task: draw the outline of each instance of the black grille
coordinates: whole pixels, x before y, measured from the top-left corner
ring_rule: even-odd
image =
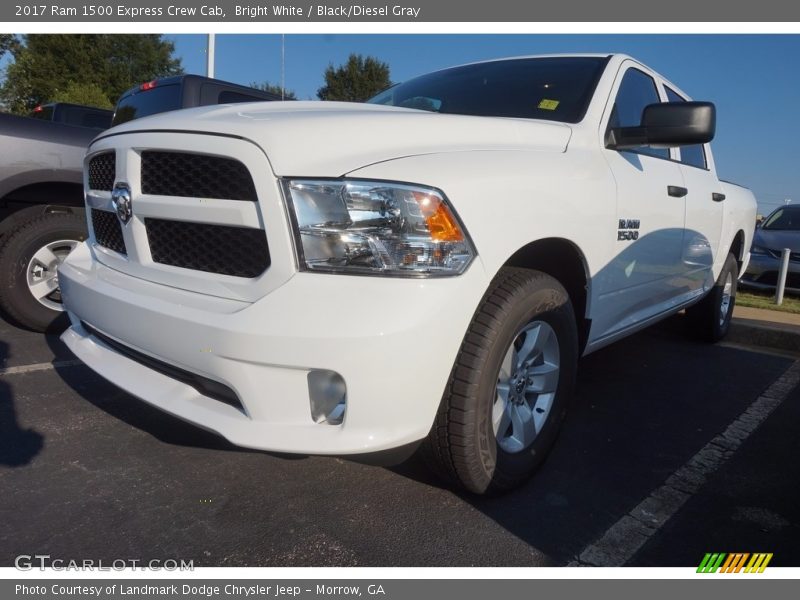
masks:
[[[178,368],[135,350],[99,332],[87,323],[82,321],[83,327],[92,335],[121,354],[145,366],[190,386],[205,396],[232,406],[244,412],[241,402],[235,392],[227,386],[214,380]]]
[[[96,241],[100,245],[122,254],[126,254],[126,248],[119,219],[115,213],[96,209],[92,209],[91,214],[92,224]]]
[[[115,152],[105,152],[95,156],[89,161],[88,176],[90,189],[99,190],[112,191],[115,178]]]
[[[148,194],[200,198],[210,198],[257,201],[254,184],[248,170],[241,162],[231,159],[199,154],[155,151],[144,151],[141,156],[142,160],[141,172],[142,192]]]
[[[265,232],[260,229],[205,224],[147,218],[145,222],[152,257],[155,262],[168,265],[220,274],[251,278],[256,277],[265,271],[270,265],[270,257]]]

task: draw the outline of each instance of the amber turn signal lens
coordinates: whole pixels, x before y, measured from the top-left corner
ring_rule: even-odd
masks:
[[[464,241],[464,236],[459,227],[455,219],[446,206],[441,200],[434,196],[419,192],[414,192],[413,196],[419,207],[422,215],[425,219],[432,240],[444,242],[459,242]]]

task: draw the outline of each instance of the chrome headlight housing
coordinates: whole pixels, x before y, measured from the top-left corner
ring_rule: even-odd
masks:
[[[285,197],[290,209],[300,268],[309,271],[402,276],[451,276],[463,273],[476,255],[472,244],[443,193],[435,188],[402,183],[348,179],[327,180],[311,179],[284,179],[282,183]]]

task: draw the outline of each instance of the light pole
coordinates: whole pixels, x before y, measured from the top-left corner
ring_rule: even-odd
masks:
[[[214,77],[214,70],[215,48],[215,33],[209,33],[207,40],[207,77],[212,78]]]

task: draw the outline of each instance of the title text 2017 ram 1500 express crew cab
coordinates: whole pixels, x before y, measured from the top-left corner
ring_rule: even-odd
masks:
[[[578,358],[684,308],[707,340],[720,339],[729,326],[739,272],[746,266],[755,220],[755,201],[749,190],[718,181],[709,144],[716,124],[713,104],[690,101],[679,88],[631,58],[616,55],[539,57],[498,60],[443,70],[394,86],[366,104],[295,102],[199,108],[147,118],[109,130],[92,142],[85,162],[90,238],[70,255],[59,273],[71,325],[62,339],[91,368],[139,398],[246,447],[298,453],[349,455],[410,448],[424,439],[422,450],[453,482],[475,492],[501,491],[520,483],[539,464],[556,435],[572,392]]]

